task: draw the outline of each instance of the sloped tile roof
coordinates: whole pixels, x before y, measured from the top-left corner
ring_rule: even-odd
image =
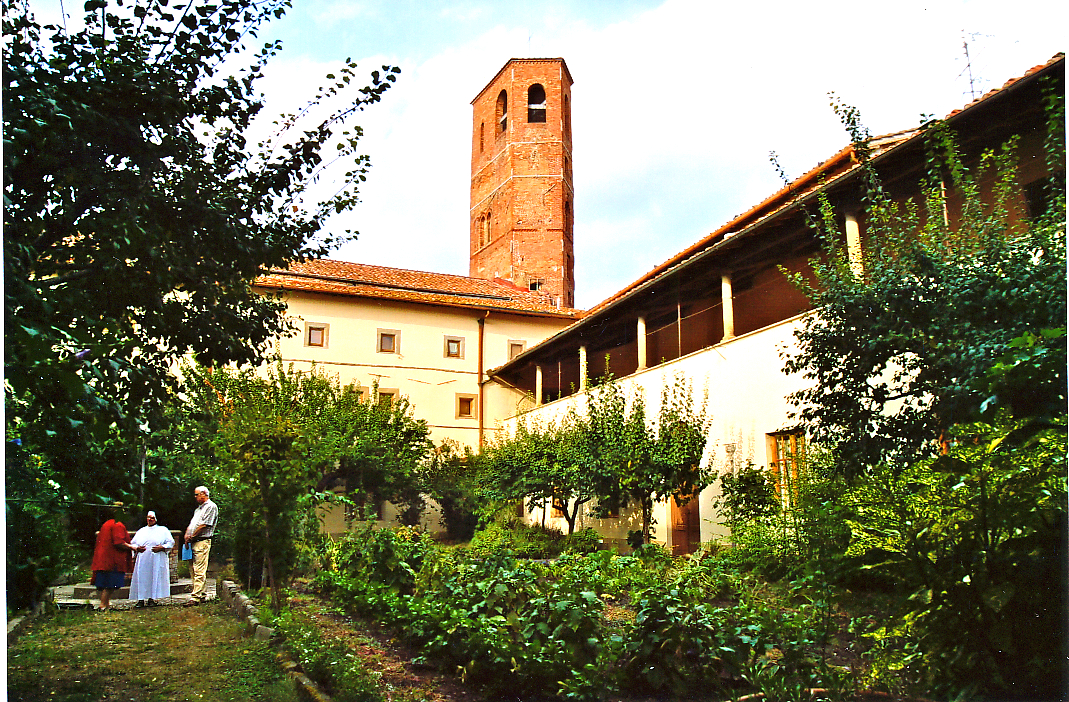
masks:
[[[447,306],[499,310],[531,315],[555,317],[575,320],[582,316],[582,310],[556,307],[550,296],[525,290],[502,280],[487,280],[454,275],[386,267],[327,259],[293,263],[287,270],[273,269],[259,276],[254,283],[255,287],[279,290],[299,291]]]
[[[640,286],[671,269],[712,245],[764,219],[771,217],[801,197],[828,185],[855,170],[859,164],[855,146],[849,145],[747,211],[739,215],[679,253],[653,268],[633,282],[588,310],[585,316],[594,315]],[[990,99],[1044,69],[1064,60],[1064,53],[1058,53],[1045,63],[1033,67],[1020,76],[1007,81],[999,88],[994,89],[964,106],[949,113],[945,119],[951,119],[971,107]],[[922,127],[915,127],[890,134],[873,137],[867,142],[870,158],[874,158],[922,134]]]

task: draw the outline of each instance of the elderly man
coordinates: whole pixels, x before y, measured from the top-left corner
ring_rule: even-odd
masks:
[[[184,537],[184,543],[190,544],[193,552],[192,573],[193,588],[191,598],[187,606],[199,604],[207,599],[206,586],[206,576],[212,537],[216,528],[218,517],[218,507],[209,498],[209,489],[204,486],[197,486],[194,491],[194,497],[198,504]]]
[[[138,555],[135,561],[130,591],[130,599],[137,600],[136,608],[144,607],[146,598],[149,606],[155,606],[157,599],[170,597],[170,586],[168,552],[174,545],[174,539],[165,527],[158,525],[155,512],[149,511],[146,517],[146,526],[138,530],[132,541],[137,550]]]

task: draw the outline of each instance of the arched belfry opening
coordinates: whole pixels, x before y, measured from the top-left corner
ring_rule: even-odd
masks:
[[[574,305],[572,142],[570,113],[572,80],[566,63],[560,57],[509,60],[472,101],[473,111],[469,276],[487,279],[504,278],[518,286],[548,296],[561,307]],[[482,126],[492,127],[495,135],[488,144]],[[492,201],[494,205],[493,230],[487,213]],[[513,119],[509,121],[509,96],[515,105]]]
[[[501,134],[507,131],[508,113],[508,99],[506,90],[502,90],[498,95],[496,109],[496,121],[498,126],[497,133]]]
[[[546,123],[546,92],[544,87],[540,84],[535,83],[528,90],[528,104],[527,108],[528,114],[528,123]]]

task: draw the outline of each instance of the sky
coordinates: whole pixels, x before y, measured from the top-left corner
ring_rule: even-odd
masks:
[[[397,85],[354,121],[364,129],[361,147],[373,164],[357,208],[329,220],[330,231],[359,230],[360,237],[330,255],[341,260],[463,275],[467,273],[472,100],[511,57],[564,57],[572,74],[575,274],[577,307],[590,308],[781,187],[768,155],[774,151],[788,177],[798,177],[849,142],[829,104],[829,93],[858,108],[871,134],[882,134],[917,126],[922,114],[942,116],[1065,49],[1068,4],[1051,0],[844,2],[719,2],[696,0],[466,0],[295,0],[287,15],[260,31],[260,40],[282,39],[284,49],[269,65],[262,85],[269,115],[298,108],[324,77],[351,56],[366,74],[386,63],[402,69]]]

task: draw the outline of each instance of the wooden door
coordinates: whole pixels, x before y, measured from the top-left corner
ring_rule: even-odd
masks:
[[[670,502],[671,536],[671,550],[673,555],[682,555],[695,552],[700,544],[700,513],[698,500],[695,496],[682,507],[674,497]]]

